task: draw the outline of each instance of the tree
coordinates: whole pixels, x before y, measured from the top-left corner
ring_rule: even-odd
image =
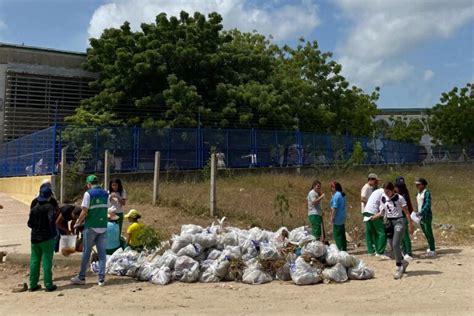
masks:
[[[445,145],[465,145],[474,143],[474,84],[469,83],[461,89],[454,87],[449,93],[442,93],[439,103],[428,112],[429,116],[429,120],[430,132],[436,141]]]
[[[389,139],[402,142],[419,143],[424,133],[424,126],[422,122],[418,119],[409,120],[405,116],[404,118],[391,116],[389,119],[391,123],[390,127],[386,130],[384,136]],[[382,124],[378,126],[382,129]]]
[[[169,127],[251,128],[299,130],[359,135],[370,135],[374,127],[371,119],[376,113],[375,103],[378,98],[378,88],[369,96],[357,87],[351,87],[341,74],[341,65],[334,61],[330,52],[321,52],[316,41],[310,42],[301,39],[295,48],[275,45],[262,35],[255,32],[247,33],[237,30],[223,31],[221,15],[213,12],[206,17],[197,12],[192,16],[182,11],[179,17],[168,17],[163,12],[157,16],[155,23],[141,24],[141,31],[133,32],[127,21],[119,28],[106,29],[100,37],[91,39],[84,68],[89,71],[99,73],[99,78],[90,85],[99,93],[92,98],[84,100],[74,116],[67,119],[71,122],[86,125],[112,124],[137,125],[162,128]]]

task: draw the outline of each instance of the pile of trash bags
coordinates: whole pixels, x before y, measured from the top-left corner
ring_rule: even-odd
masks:
[[[246,230],[233,227],[225,227],[222,219],[217,225],[213,224],[206,228],[196,225],[183,225],[180,234],[172,236],[171,240],[162,243],[158,250],[138,252],[128,248],[124,250],[119,249],[107,259],[107,274],[133,277],[141,281],[148,281],[158,285],[165,285],[173,281],[189,283],[196,282],[211,283],[209,282],[235,281],[251,284],[264,284],[274,280],[291,281],[298,285],[308,285],[323,282],[345,282],[349,280],[366,280],[374,277],[374,272],[368,268],[363,261],[343,251],[339,251],[335,245],[327,246],[314,238],[304,226],[289,231],[285,226],[274,232],[263,230],[256,227]]]

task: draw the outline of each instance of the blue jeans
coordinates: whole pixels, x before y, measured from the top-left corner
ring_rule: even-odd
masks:
[[[102,281],[105,279],[106,261],[106,248],[107,236],[106,232],[102,233],[96,233],[93,229],[89,228],[85,228],[83,232],[84,247],[83,252],[79,277],[81,280],[85,280],[86,274],[87,269],[89,265],[92,248],[95,244],[97,249],[99,262],[99,280]]]

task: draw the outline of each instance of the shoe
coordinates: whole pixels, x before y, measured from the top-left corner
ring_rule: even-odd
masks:
[[[368,253],[367,256],[375,256],[375,253]]]
[[[375,254],[375,258],[376,257],[381,260],[390,260],[390,257],[387,256],[383,254]]]
[[[429,250],[428,252],[427,250],[426,256],[427,258],[431,258],[436,257],[436,252],[434,251]]]
[[[70,282],[74,285],[84,285],[86,284],[85,280],[80,279],[77,275],[76,277],[70,279]]]
[[[402,263],[402,273],[406,273],[406,270],[409,264],[409,262],[405,260],[403,260]]]
[[[42,288],[41,285],[37,285],[34,287],[32,287],[27,290],[30,292],[34,292],[40,290]]]
[[[57,286],[53,284],[51,287],[45,289],[47,290],[44,291],[48,292],[52,292],[56,290],[57,290]]]
[[[395,273],[394,275],[394,279],[396,279],[397,280],[402,278],[403,273],[401,269],[397,268]]]
[[[408,261],[412,261],[413,259],[413,257],[407,254],[404,255],[404,260]]]
[[[99,280],[98,282],[98,286],[101,287],[105,286],[105,281],[103,280]]]

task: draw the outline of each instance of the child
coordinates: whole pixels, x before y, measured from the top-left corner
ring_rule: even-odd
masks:
[[[320,240],[322,236],[322,230],[321,232],[323,209],[322,211],[321,201],[325,195],[321,191],[321,181],[315,180],[312,184],[311,190],[308,194],[307,198],[308,204],[308,218],[312,228],[312,235],[318,240]]]
[[[131,247],[133,249],[140,249],[142,246],[139,241],[138,238],[139,234],[143,231],[144,227],[144,225],[143,224],[138,222],[138,221],[141,217],[140,213],[137,210],[133,209],[123,217],[127,218],[130,224],[127,230],[127,245]]]
[[[335,181],[331,183],[331,190],[333,195],[331,201],[330,205],[331,209],[331,221],[333,224],[333,233],[336,245],[340,251],[347,251],[347,244],[345,232],[346,210],[346,204],[345,193],[343,193],[341,184]]]
[[[421,218],[421,222],[420,224],[423,232],[427,240],[429,247],[426,254],[427,257],[434,257],[436,256],[434,235],[432,229],[432,220],[431,199],[431,195],[430,191],[426,187],[428,182],[423,178],[418,178],[415,182],[416,186],[418,190],[417,199],[417,216]]]
[[[120,237],[119,226],[118,222],[119,218],[113,209],[109,209],[108,215],[107,234],[107,239],[106,254],[108,255],[112,255],[116,250],[120,248]]]

